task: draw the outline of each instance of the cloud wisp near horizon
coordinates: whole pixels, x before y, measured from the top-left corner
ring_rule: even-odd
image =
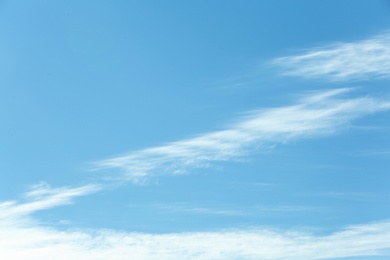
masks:
[[[26,198],[35,197],[34,201],[25,203],[9,202],[0,203],[1,212],[0,223],[0,252],[5,259],[46,259],[50,258],[61,259],[124,259],[130,256],[134,259],[277,259],[325,259],[343,257],[384,255],[390,253],[390,247],[387,242],[390,238],[390,221],[385,221],[347,227],[327,235],[317,235],[300,229],[294,230],[281,230],[259,227],[243,229],[231,229],[209,232],[191,232],[158,234],[120,231],[103,229],[85,229],[59,230],[54,227],[44,226],[31,219],[30,215],[37,211],[61,205],[68,204],[73,197],[85,195],[95,191],[95,187],[87,186],[74,188],[66,187],[55,189],[45,186],[40,186],[25,194]]]
[[[344,127],[356,119],[368,114],[390,109],[390,102],[384,99],[368,97],[339,97],[350,93],[352,89],[343,88],[324,91],[306,96],[293,105],[281,107],[255,110],[240,118],[230,128],[220,131],[211,132],[188,139],[174,142],[164,145],[131,152],[127,154],[96,162],[93,170],[114,169],[119,170],[119,176],[112,177],[137,183],[145,181],[149,177],[161,175],[175,175],[187,173],[189,169],[209,167],[212,163],[238,159],[253,153],[259,147],[265,147],[287,142],[299,138],[306,138],[318,135],[328,134],[338,131],[338,127]]]
[[[62,259],[123,259],[130,256],[134,259],[238,259],[325,259],[345,257],[390,255],[390,247],[387,242],[390,238],[390,220],[346,227],[332,233],[325,235],[316,234],[301,228],[286,230],[275,229],[267,227],[252,227],[236,229],[226,229],[214,231],[205,231],[156,234],[104,229],[60,229],[37,222],[33,217],[34,213],[41,210],[47,210],[54,207],[71,204],[74,198],[91,194],[100,190],[99,186],[93,185],[53,188],[44,183],[33,186],[24,194],[23,201],[7,201],[0,203],[0,251],[3,258],[10,259],[45,259],[49,258]]]
[[[283,74],[290,76],[297,76],[305,78],[324,78],[333,81],[368,80],[375,79],[386,79],[390,78],[390,32],[385,32],[374,37],[357,42],[351,42],[332,44],[325,46],[310,49],[302,54],[288,56],[277,58],[271,61],[271,64],[281,67],[284,71]]]

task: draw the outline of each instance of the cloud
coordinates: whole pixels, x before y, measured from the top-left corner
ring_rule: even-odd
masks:
[[[236,230],[225,230],[210,232],[201,232],[158,234],[123,232],[108,230],[57,230],[52,228],[37,226],[28,227],[0,222],[0,247],[1,257],[5,259],[95,259],[168,259],[280,259],[328,259],[344,257],[371,256],[390,256],[390,221],[349,227],[329,235],[317,235],[297,230],[284,231],[261,228],[256,228]]]
[[[209,232],[190,232],[158,234],[129,232],[100,229],[91,230],[79,229],[59,229],[38,224],[30,216],[38,211],[72,203],[74,198],[98,191],[102,187],[95,185],[53,188],[43,183],[34,186],[26,193],[21,201],[7,201],[0,203],[0,257],[6,259],[187,259],[328,259],[346,257],[390,256],[390,221],[386,221],[348,227],[328,235],[319,235],[299,230],[277,230],[261,227],[253,228],[220,230]],[[225,130],[206,133],[195,137],[137,151],[96,162],[95,168],[99,170],[107,169],[116,174],[119,169],[119,179],[135,182],[142,182],[152,176],[183,174],[194,168],[209,167],[212,163],[239,159],[252,153],[257,149],[297,139],[335,133],[342,127],[365,115],[390,109],[390,102],[383,99],[368,97],[344,97],[351,89],[335,89],[304,96],[293,105],[252,111],[237,119],[235,123]],[[310,78],[317,77],[325,77],[334,81],[380,78],[390,78],[390,34],[384,34],[362,42],[337,44],[309,51],[302,55],[277,58],[273,62],[285,69],[285,74]],[[191,207],[187,205],[159,205],[162,210],[181,211],[202,214],[231,215],[241,215],[244,211],[204,207]],[[295,206],[254,207],[250,212],[265,211],[281,211],[286,212],[308,210],[313,208]],[[346,194],[325,194],[333,196],[338,196]]]
[[[70,203],[74,197],[86,195],[99,190],[99,187],[92,185],[73,187],[52,188],[45,183],[31,187],[33,188],[23,196],[26,202],[8,201],[0,203],[1,214],[0,221],[0,257],[6,259],[23,259],[27,260],[54,259],[105,259],[167,259],[297,259],[328,259],[344,257],[369,256],[390,256],[390,221],[348,227],[328,235],[318,235],[300,230],[277,230],[260,227],[241,229],[218,230],[210,232],[189,232],[157,234],[119,231],[103,229],[58,229],[54,227],[43,226],[33,220],[31,216],[34,212]]]
[[[390,33],[384,33],[370,39],[353,43],[340,43],[312,49],[303,54],[283,57],[275,59],[271,62],[275,65],[282,67],[285,75],[297,76],[307,78],[326,78],[333,81],[360,80],[365,80],[386,78],[390,78]]]
[[[96,162],[94,169],[100,170],[105,169],[116,169],[120,171],[119,179],[137,182],[141,182],[151,176],[162,175],[174,175],[186,173],[190,169],[208,167],[212,162],[232,160],[240,158],[253,152],[256,148],[269,146],[278,143],[283,143],[298,138],[305,138],[317,135],[332,133],[353,120],[368,114],[390,109],[390,102],[380,99],[367,97],[353,98],[340,98],[342,94],[348,93],[351,89],[336,89],[307,95],[294,105],[253,111],[240,118],[229,128],[225,130],[212,132],[188,139],[174,142],[164,145],[131,152],[127,154]]]
[[[47,209],[58,206],[67,204],[71,204],[74,197],[82,196],[98,191],[100,188],[96,185],[88,185],[76,187],[71,187],[51,188],[47,183],[42,183],[31,187],[29,192],[24,195],[24,202],[10,201],[0,203],[0,220],[5,220],[13,218],[22,218],[28,216],[34,212]]]

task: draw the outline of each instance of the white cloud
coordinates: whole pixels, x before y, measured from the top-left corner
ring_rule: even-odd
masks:
[[[329,259],[341,257],[366,256],[390,256],[390,221],[350,227],[329,235],[322,236],[300,231],[285,231],[256,228],[240,230],[226,230],[210,232],[177,233],[163,234],[152,234],[114,231],[110,230],[64,230],[60,231],[52,228],[36,226],[21,226],[17,224],[4,223],[0,221],[0,255],[2,259],[22,259],[26,260],[39,259],[128,259],[203,259]]]
[[[19,218],[27,216],[34,212],[41,210],[48,209],[60,205],[71,204],[74,197],[82,196],[98,191],[100,188],[96,185],[88,185],[77,187],[69,187],[53,188],[48,185],[42,182],[41,184],[33,186],[30,191],[25,194],[24,199],[26,200],[25,202],[9,201],[0,203],[0,220],[2,219]]]
[[[280,66],[285,69],[285,74],[288,75],[298,76],[307,78],[324,77],[334,81],[357,80],[364,80],[378,78],[390,78],[390,33],[385,33],[363,41],[352,43],[340,43],[312,49],[303,54],[283,57],[279,58],[273,60],[273,64]]]
[[[353,120],[367,114],[390,109],[390,102],[379,99],[366,97],[358,98],[339,98],[341,94],[347,93],[350,89],[336,89],[306,96],[295,105],[276,108],[253,111],[246,116],[241,118],[228,129],[204,134],[190,139],[174,142],[169,144],[132,152],[125,155],[103,160],[96,163],[96,169],[119,169],[123,174],[117,178],[125,179],[135,182],[143,181],[148,177],[155,175],[172,174],[183,174],[190,168],[199,168],[209,166],[211,162],[236,159],[250,153],[256,147],[277,143],[282,143],[295,138],[303,138],[315,135],[332,133]]]
[[[105,259],[138,259],[167,259],[259,259],[328,259],[341,257],[368,256],[381,255],[390,257],[390,221],[349,227],[329,235],[318,235],[300,230],[273,230],[259,227],[255,228],[222,230],[209,232],[191,232],[156,234],[129,232],[99,229],[93,230],[58,229],[37,224],[30,216],[37,211],[65,204],[69,204],[74,197],[85,195],[98,190],[98,187],[90,185],[73,188],[69,187],[55,188],[42,184],[36,186],[24,196],[27,202],[8,201],[0,203],[1,212],[0,223],[0,259],[9,259],[37,260],[44,259]]]
[[[36,224],[30,216],[34,212],[72,203],[74,198],[98,191],[101,187],[94,185],[71,187],[53,188],[45,184],[38,184],[26,193],[22,201],[8,201],[0,203],[0,258],[6,259],[183,259],[325,259],[345,257],[382,256],[390,256],[390,221],[348,227],[340,231],[327,235],[318,235],[297,230],[286,231],[257,228],[185,233],[152,234],[106,230],[61,230]],[[119,169],[123,174],[119,178],[137,182],[151,176],[166,174],[182,174],[192,168],[206,167],[213,162],[231,160],[250,154],[256,147],[335,132],[341,127],[364,115],[390,109],[390,102],[380,99],[367,97],[353,98],[339,98],[349,89],[336,89],[307,96],[294,105],[253,111],[240,118],[229,129],[207,133],[191,138],[133,152],[95,163],[97,169]],[[291,56],[275,59],[274,63],[285,68],[285,74],[310,78],[323,77],[336,81],[381,78],[390,78],[390,34],[383,34],[376,37],[356,43],[341,43],[311,50],[301,55]],[[241,215],[242,211],[180,205],[168,206],[159,207],[166,210],[195,212],[200,214]],[[308,210],[308,207],[287,206],[256,207],[251,211],[287,211]],[[361,194],[329,193],[325,196],[346,197],[355,197]],[[255,82],[253,78],[248,77],[246,84]]]

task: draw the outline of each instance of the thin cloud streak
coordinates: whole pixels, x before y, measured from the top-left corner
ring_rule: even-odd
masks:
[[[390,102],[383,100],[369,97],[357,98],[340,98],[339,96],[347,93],[351,89],[335,89],[306,96],[295,105],[276,108],[253,111],[240,119],[228,129],[204,134],[196,137],[159,146],[132,152],[125,155],[95,162],[95,170],[110,169],[117,169],[121,174],[117,178],[138,183],[144,181],[149,177],[160,175],[174,175],[187,173],[189,169],[210,167],[211,163],[237,159],[250,154],[256,149],[269,146],[278,143],[283,143],[298,138],[305,138],[317,135],[333,133],[353,120],[368,114],[390,109]]]
[[[71,204],[73,199],[73,198],[90,194],[99,191],[100,187],[96,185],[88,185],[76,187],[69,187],[53,188],[48,185],[42,182],[41,184],[33,186],[29,192],[24,195],[25,202],[19,203],[15,201],[9,201],[0,203],[0,220],[8,219],[14,217],[22,218],[31,214],[37,211],[43,210],[62,205]]]
[[[297,76],[307,78],[326,78],[333,81],[362,80],[390,78],[390,33],[384,33],[370,39],[353,43],[340,43],[312,49],[300,55],[289,56],[273,59],[272,64],[276,65],[284,69],[284,75]]]

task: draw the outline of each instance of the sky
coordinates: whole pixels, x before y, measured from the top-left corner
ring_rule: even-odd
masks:
[[[382,0],[274,1],[153,1],[2,0],[0,6],[0,256],[4,259],[390,259],[390,91],[390,2]]]

